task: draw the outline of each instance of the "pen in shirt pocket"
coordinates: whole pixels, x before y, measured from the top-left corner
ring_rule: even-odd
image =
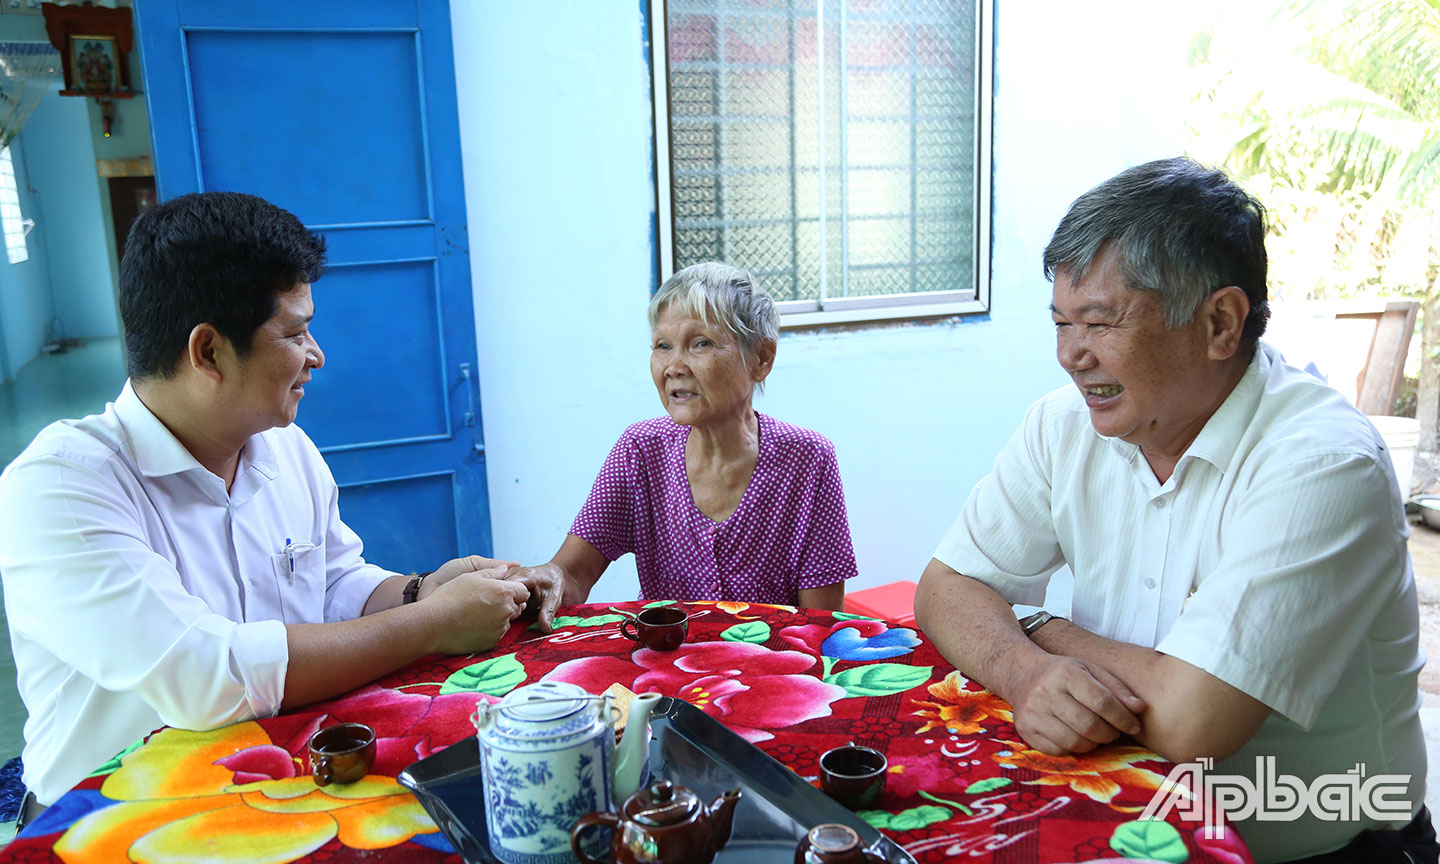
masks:
[[[295,553],[302,552],[316,548],[315,544],[307,541],[294,542],[288,536],[285,540],[285,545],[280,552],[288,557],[288,574],[289,582],[293,584],[295,565]]]

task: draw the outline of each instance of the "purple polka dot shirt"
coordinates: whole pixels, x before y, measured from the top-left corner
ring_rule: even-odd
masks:
[[[686,473],[684,451],[689,429],[664,416],[629,426],[609,455],[569,533],[584,539],[612,561],[629,552],[635,553],[642,599],[719,600],[796,604],[799,590],[832,584],[854,577],[857,572],[834,447],[823,435],[756,413],[759,427],[759,454],[754,472],[737,510],[723,522],[714,522],[696,508]]]

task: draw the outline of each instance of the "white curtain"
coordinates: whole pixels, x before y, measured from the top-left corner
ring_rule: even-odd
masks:
[[[0,42],[0,148],[8,146],[28,119],[60,68],[60,55],[51,45],[44,43],[22,42]]]

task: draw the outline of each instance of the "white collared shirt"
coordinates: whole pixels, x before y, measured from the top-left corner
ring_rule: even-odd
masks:
[[[1255,756],[1276,756],[1276,772],[1309,779],[1365,766],[1366,774],[1411,774],[1408,799],[1417,810],[1423,800],[1426,757],[1420,723],[1418,609],[1406,541],[1409,533],[1391,462],[1374,427],[1335,390],[1284,363],[1277,352],[1263,343],[1240,381],[1161,485],[1137,446],[1096,434],[1077,387],[1059,389],[1035,403],[934,554],[956,571],[986,582],[1011,603],[1040,605],[1051,573],[1067,562],[1075,573],[1072,619],[1083,628],[1109,638],[1151,647],[1199,667],[1269,706],[1273,712],[1247,745],[1213,770],[1255,779]],[[1258,863],[1290,859],[1335,849],[1375,822],[1306,820],[1291,822],[1238,823]]]
[[[337,486],[316,447],[296,425],[252,436],[243,449],[231,489],[198,462],[142,403],[128,381],[118,398],[100,415],[51,424],[0,476],[0,571],[21,696],[27,707],[24,783],[47,806],[112,756],[162,725],[198,730],[275,713],[280,708],[288,658],[285,624],[358,618],[374,587],[394,574],[363,562],[360,539],[339,520]]]

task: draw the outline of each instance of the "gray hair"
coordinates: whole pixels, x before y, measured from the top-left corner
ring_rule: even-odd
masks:
[[[767,342],[778,342],[779,315],[774,301],[767,292],[755,285],[752,276],[745,270],[717,262],[703,262],[686,267],[666,280],[652,298],[648,310],[648,320],[652,331],[657,325],[662,311],[668,307],[682,313],[695,316],[707,324],[717,323],[737,338],[747,365],[759,346]]]
[[[1252,353],[1270,317],[1267,291],[1266,220],[1264,207],[1221,171],[1206,167],[1184,156],[1154,161],[1130,168],[1080,196],[1070,207],[1043,253],[1044,274],[1052,282],[1056,274],[1065,271],[1072,283],[1079,283],[1104,255],[1114,252],[1114,263],[1128,288],[1159,293],[1167,328],[1189,325],[1207,298],[1218,289],[1233,285],[1245,292],[1251,306],[1242,331],[1242,344]]]

